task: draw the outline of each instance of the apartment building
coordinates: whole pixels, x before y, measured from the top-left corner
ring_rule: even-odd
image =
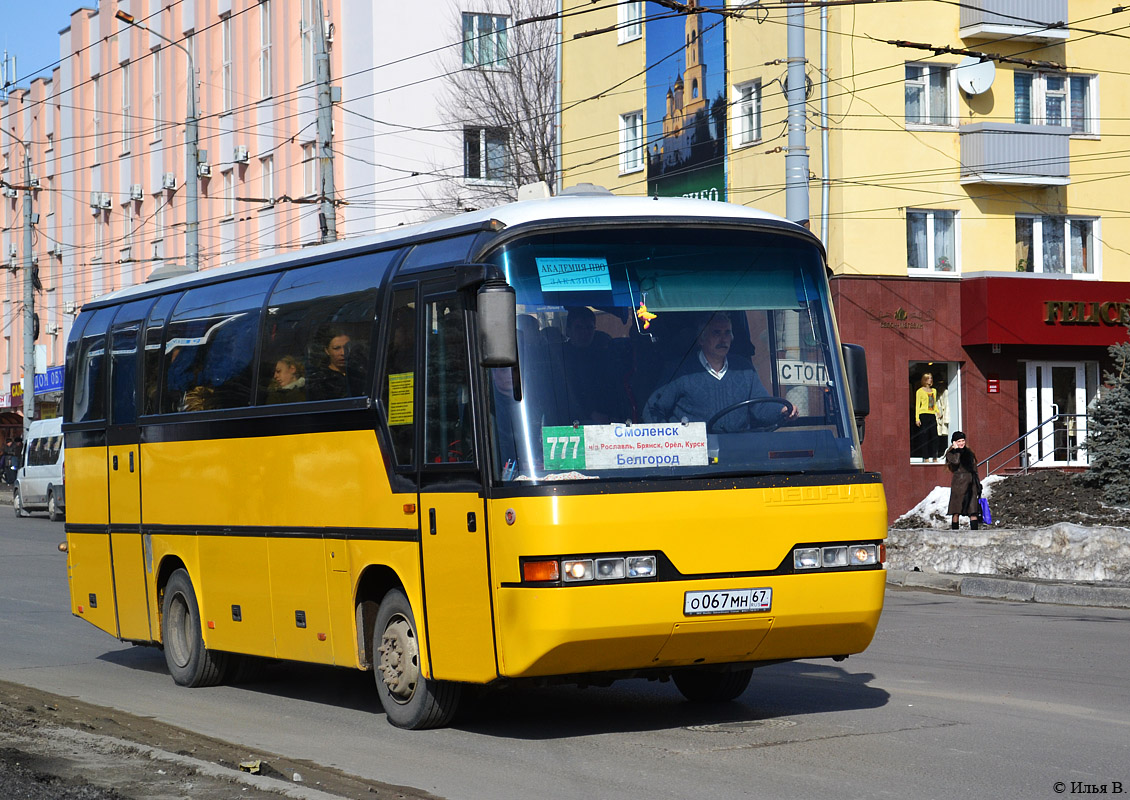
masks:
[[[1125,213],[1130,161],[1130,76],[1122,65],[1128,12],[1091,0],[971,0],[967,2],[848,4],[804,10],[808,224],[826,245],[841,333],[868,349],[871,405],[863,451],[868,467],[883,472],[892,518],[904,512],[950,477],[939,456],[949,437],[944,432],[924,440],[915,411],[916,391],[930,372],[945,431],[964,430],[980,459],[993,455],[990,469],[1086,466],[1087,405],[1099,390],[1110,344],[1125,340],[1130,319],[1130,222]],[[561,159],[564,184],[589,181],[625,194],[698,196],[786,213],[788,4],[695,4],[603,3],[562,20]]]
[[[6,269],[0,279],[0,381],[0,421],[16,432],[21,424],[24,337],[23,208],[25,155],[30,157],[35,215],[33,255],[42,289],[35,293],[38,334],[37,416],[52,416],[60,397],[65,342],[75,315],[86,300],[185,266],[187,187],[194,181],[198,191],[199,269],[208,269],[319,243],[325,229],[317,138],[316,52],[319,27],[325,36],[333,94],[332,137],[335,218],[338,238],[358,236],[431,217],[465,186],[501,184],[508,153],[489,148],[480,126],[455,124],[442,112],[451,74],[486,54],[488,67],[505,60],[508,16],[482,0],[436,0],[412,6],[381,7],[366,0],[99,0],[59,21],[59,61],[52,69],[0,99],[0,249]],[[198,164],[186,163],[186,120],[194,111],[198,130]],[[195,86],[195,107],[189,104],[188,86]]]

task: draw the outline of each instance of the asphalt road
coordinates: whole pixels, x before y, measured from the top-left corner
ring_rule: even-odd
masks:
[[[828,660],[764,667],[738,702],[711,708],[688,705],[671,685],[629,680],[605,689],[525,688],[485,694],[451,729],[410,733],[391,728],[384,720],[367,674],[297,665],[274,666],[259,683],[188,691],[172,684],[158,650],[125,646],[69,614],[61,524],[0,517],[0,679],[150,718],[237,744],[250,752],[260,749],[449,798],[602,798],[933,798],[1035,798],[1120,788],[1130,793],[1130,610],[1079,608],[994,601],[916,591],[891,590],[877,637],[869,651],[838,665]]]

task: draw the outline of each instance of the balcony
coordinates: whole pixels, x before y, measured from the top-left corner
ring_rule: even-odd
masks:
[[[1029,41],[1046,43],[1065,41],[1069,36],[1069,31],[1064,27],[1047,27],[1060,24],[1066,25],[1068,18],[1068,0],[965,0],[960,9],[960,29],[959,34],[962,39]]]
[[[1047,126],[1020,124],[981,122],[959,126],[962,184],[1000,184],[1050,187],[1070,184],[1070,166],[1069,145],[1071,129],[1065,126]]]

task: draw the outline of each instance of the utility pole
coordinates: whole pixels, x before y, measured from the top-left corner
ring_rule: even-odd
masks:
[[[809,222],[809,159],[806,141],[806,97],[805,16],[804,3],[800,0],[789,0],[787,15],[787,122],[788,137],[785,163],[786,185],[786,217],[790,220],[807,226]]]
[[[23,228],[23,259],[24,317],[24,364],[23,389],[24,442],[28,441],[28,429],[34,417],[35,338],[34,289],[33,259],[31,158],[27,143],[23,143],[25,167],[24,174]]]
[[[321,239],[322,243],[332,242],[337,240],[332,141],[332,93],[330,83],[330,69],[322,0],[314,0],[315,46],[315,60],[317,87],[317,145],[319,169]]]
[[[134,16],[120,9],[115,15],[116,19],[128,25],[136,27],[151,34],[184,52],[187,58],[188,76],[186,88],[187,106],[185,129],[186,171],[185,182],[186,216],[185,230],[186,238],[185,265],[188,270],[199,271],[199,214],[198,203],[199,181],[198,130],[195,71],[192,54],[184,45],[180,44],[136,21]]]

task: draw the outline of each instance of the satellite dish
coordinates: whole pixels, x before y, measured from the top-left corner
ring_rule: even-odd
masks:
[[[995,75],[995,65],[993,61],[987,59],[983,60],[973,56],[968,56],[961,61],[956,69],[956,76],[959,87],[968,95],[978,95],[988,90],[992,85]]]

